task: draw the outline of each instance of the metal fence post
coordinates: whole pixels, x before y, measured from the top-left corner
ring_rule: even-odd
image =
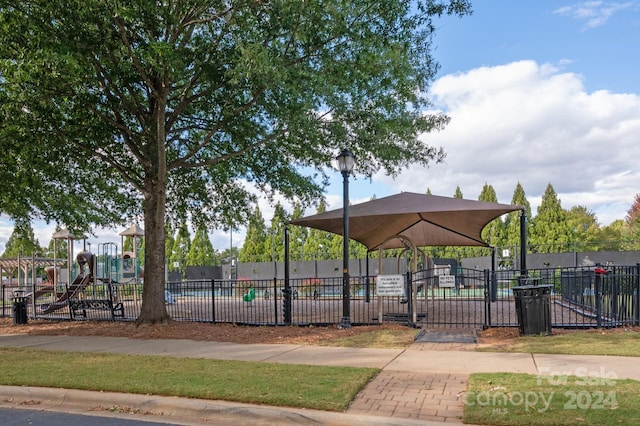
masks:
[[[602,302],[601,279],[601,274],[595,273],[594,285],[595,301],[595,305],[597,320],[597,328],[601,328],[602,324]]]
[[[408,325],[414,325],[415,323],[413,304],[414,300],[413,295],[412,278],[412,274],[409,270],[406,273],[406,284],[407,302],[408,313],[407,317],[408,321]]]
[[[285,324],[291,324],[292,320],[291,303],[290,274],[289,261],[289,229],[288,224],[285,228],[285,238],[284,245],[285,251],[284,274],[283,308],[283,319]]]
[[[211,301],[212,319],[212,323],[216,323],[216,318],[215,299],[215,279],[211,279],[211,292],[212,298],[211,296],[212,303]]]
[[[277,298],[278,300],[277,293],[277,277],[274,277],[273,280],[273,293],[272,291],[273,297],[274,318],[274,319],[276,326],[278,323],[278,305]]]
[[[634,290],[635,300],[635,325],[640,327],[640,263],[637,263],[635,267],[634,276],[635,286]]]
[[[485,302],[484,306],[485,312],[485,321],[484,328],[489,328],[492,326],[491,309],[491,302],[496,302],[497,290],[497,276],[495,271],[491,272],[486,268],[483,272],[484,279],[485,297]]]

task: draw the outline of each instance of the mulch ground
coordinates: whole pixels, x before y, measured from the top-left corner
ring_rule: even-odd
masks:
[[[143,325],[137,326],[132,322],[88,321],[65,321],[59,322],[39,320],[31,321],[24,325],[13,325],[12,319],[2,318],[0,322],[0,334],[58,335],[123,337],[147,339],[183,339],[240,343],[269,343],[313,345],[334,337],[346,337],[382,329],[406,329],[405,325],[389,324],[370,326],[356,326],[343,330],[336,327],[266,326],[250,326],[230,324],[218,324],[175,321],[165,324]]]
[[[387,324],[368,326],[355,326],[345,330],[339,329],[335,326],[322,327],[312,326],[251,326],[220,323],[213,324],[182,321],[173,321],[166,324],[142,325],[138,326],[132,322],[88,321],[59,321],[33,320],[23,325],[14,325],[11,318],[0,318],[0,334],[57,335],[124,337],[146,339],[183,339],[240,343],[294,344],[309,345],[320,344],[324,341],[335,338],[352,336],[383,329],[392,330],[406,330],[406,326],[399,324]],[[477,332],[478,346],[498,346],[507,345],[519,337],[519,329],[514,327],[496,327]],[[629,330],[628,328],[582,330],[568,329],[553,329],[551,333],[555,335],[578,332],[601,333],[622,333]],[[640,327],[635,327],[631,330],[640,332]]]

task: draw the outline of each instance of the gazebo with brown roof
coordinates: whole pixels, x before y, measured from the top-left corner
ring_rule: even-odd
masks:
[[[480,237],[484,227],[493,220],[507,213],[521,210],[521,273],[526,274],[526,234],[524,208],[516,205],[503,204],[407,192],[398,194],[354,205],[349,207],[349,238],[362,243],[370,251],[378,249],[403,248],[408,241],[412,247],[441,246],[490,246]],[[318,229],[341,235],[343,231],[343,208],[306,217],[289,222],[294,225]]]

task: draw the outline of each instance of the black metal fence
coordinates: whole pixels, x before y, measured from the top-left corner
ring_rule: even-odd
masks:
[[[352,325],[398,322],[427,327],[483,328],[501,326],[517,326],[519,322],[512,287],[526,285],[551,285],[551,321],[553,327],[611,327],[640,325],[640,265],[579,268],[553,268],[529,270],[526,275],[514,270],[494,271],[461,268],[446,275],[437,269],[402,275],[404,295],[378,296],[377,277],[359,277],[351,279],[349,313]],[[279,279],[263,280],[196,280],[168,283],[165,292],[166,309],[173,320],[186,321],[267,325],[289,324],[302,325],[320,325],[339,324],[343,315],[342,278],[291,279],[288,284]],[[14,316],[16,301],[26,302],[28,319],[107,320],[134,320],[138,317],[142,300],[142,283],[115,284],[98,282],[79,288],[64,283],[57,286],[35,285],[25,288],[2,285],[2,317]]]

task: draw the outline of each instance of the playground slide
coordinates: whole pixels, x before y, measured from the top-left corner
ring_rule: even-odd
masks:
[[[29,293],[25,295],[25,296],[29,302],[32,298],[37,299],[42,296],[47,295],[53,293],[54,289],[52,284],[54,281],[54,277],[57,267],[50,266],[45,268],[45,272],[47,277],[47,281],[42,283],[44,285],[49,285],[34,292]]]
[[[64,307],[68,306],[68,300],[76,297],[78,293],[85,289],[87,285],[91,282],[93,278],[91,274],[84,275],[80,273],[74,280],[69,287],[57,300],[50,304],[45,304],[41,305],[41,313],[45,314],[53,312]]]
[[[35,293],[32,292],[25,295],[28,301],[31,301],[31,298],[34,297],[37,299],[42,296],[53,293],[54,289],[52,285],[50,288],[45,288],[35,291]]]
[[[254,300],[255,298],[255,290],[254,288],[250,288],[248,292],[249,293],[244,294],[243,297],[243,301],[248,302],[250,302]]]

